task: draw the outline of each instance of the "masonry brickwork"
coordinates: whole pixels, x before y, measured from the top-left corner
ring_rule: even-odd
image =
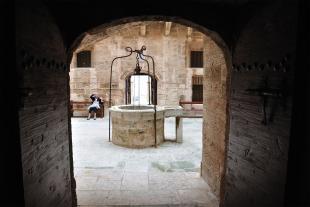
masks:
[[[70,120],[68,114],[69,93],[67,85],[69,80],[68,69],[66,62],[66,54],[61,35],[56,25],[44,5],[33,8],[25,4],[20,4],[17,11],[16,25],[17,27],[16,43],[18,48],[16,63],[19,75],[24,78],[17,82],[21,93],[20,101],[18,110],[19,114],[21,154],[22,158],[23,175],[24,197],[26,206],[57,206],[62,207],[73,206],[75,202],[73,185],[74,183],[73,179],[72,159],[70,149],[71,145],[70,140]],[[33,24],[37,25],[35,30],[28,30]]]

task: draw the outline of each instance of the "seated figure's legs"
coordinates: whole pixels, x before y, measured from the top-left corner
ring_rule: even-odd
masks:
[[[92,110],[90,107],[88,116],[87,120],[89,120],[91,116]]]
[[[93,110],[94,116],[94,120],[96,120],[96,118],[97,108],[95,106]]]
[[[94,120],[96,120],[96,115],[97,109],[95,107],[91,107],[89,110],[89,112],[87,120],[89,120],[91,116],[91,113],[95,114],[94,115]]]

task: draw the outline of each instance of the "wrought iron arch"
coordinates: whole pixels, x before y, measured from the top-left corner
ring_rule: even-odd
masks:
[[[140,50],[134,50],[130,47],[126,47],[125,49],[129,54],[121,56],[115,57],[112,61],[110,71],[109,93],[109,108],[111,108],[112,104],[112,81],[113,65],[116,60],[119,59],[125,58],[131,56],[134,52],[136,55],[136,67],[134,70],[134,74],[140,74],[141,70],[141,68],[139,64],[139,58],[147,63],[147,75],[151,76],[154,80],[156,78],[155,74],[155,64],[154,59],[152,56],[144,54],[142,53],[146,50],[146,46],[142,46]],[[156,138],[157,136],[156,129],[157,131],[156,122],[156,115],[157,115],[156,111],[157,101],[157,97],[153,105],[154,113],[154,127],[155,147],[157,147],[157,142]],[[111,140],[111,113],[109,110],[109,143]],[[149,57],[152,61],[152,73],[150,73],[150,65],[148,60],[147,60]],[[150,103],[150,97],[149,99],[149,105]],[[156,91],[152,91],[153,93]]]

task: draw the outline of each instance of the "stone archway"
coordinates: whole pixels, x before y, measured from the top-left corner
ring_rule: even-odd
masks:
[[[176,23],[194,28],[205,35],[204,41],[205,47],[204,52],[204,92],[203,103],[204,107],[203,118],[203,151],[201,169],[202,167],[202,176],[209,184],[213,192],[219,200],[223,199],[224,191],[223,186],[225,175],[228,137],[229,131],[229,101],[230,81],[231,55],[227,46],[220,36],[215,32],[194,23],[178,17],[156,16],[142,16],[140,17],[133,17],[120,19],[106,24],[101,25],[82,34],[74,41],[69,51],[69,62],[71,61],[73,53],[83,41],[90,41],[87,36],[103,33],[109,28],[123,24],[140,21],[163,21]]]

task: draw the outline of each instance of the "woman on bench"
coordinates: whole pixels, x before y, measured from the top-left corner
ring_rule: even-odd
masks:
[[[96,120],[96,114],[98,109],[100,109],[100,105],[101,99],[94,94],[93,94],[89,97],[92,99],[92,103],[88,108],[89,114],[87,120],[89,120],[91,116],[92,111],[94,115],[94,120]]]

